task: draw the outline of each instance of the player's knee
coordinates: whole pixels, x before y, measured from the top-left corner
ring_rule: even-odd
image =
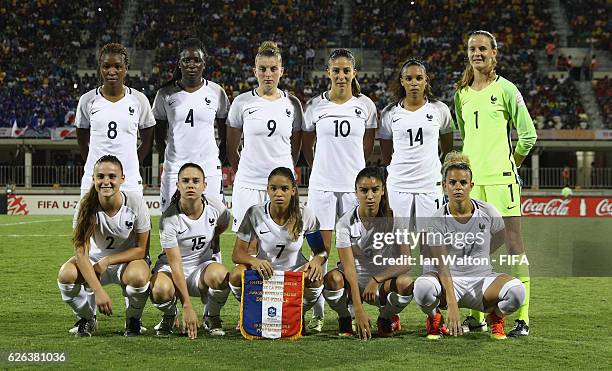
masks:
[[[227,288],[229,277],[229,273],[223,265],[219,264],[211,264],[207,269],[204,276],[206,286],[207,286],[213,289],[223,289]]]
[[[65,262],[61,267],[58,273],[58,277],[57,279],[59,283],[64,284],[73,284],[76,282],[78,275],[78,271],[74,264],[69,262]]]
[[[242,282],[242,274],[245,269],[246,271],[246,266],[242,265],[236,265],[232,271],[229,275],[229,281],[231,285],[236,286],[241,286]]]
[[[152,286],[151,291],[151,300],[155,303],[164,303],[170,301],[174,296],[174,285],[170,282],[161,282],[158,281]]]
[[[338,290],[344,287],[344,278],[342,274],[337,270],[332,270],[325,275],[324,280],[324,284],[326,289],[331,290]]]
[[[521,281],[515,278],[506,283],[500,290],[499,295],[499,301],[498,306],[501,312],[507,315],[513,313],[518,310],[525,300],[526,295],[526,291],[525,287],[521,282]]]
[[[429,275],[426,275],[419,277],[415,280],[413,293],[415,302],[418,306],[423,307],[427,307],[432,306],[441,291],[441,287],[439,282],[437,278],[433,276]]]
[[[410,276],[406,274],[399,275],[396,280],[397,292],[397,293],[404,296],[411,295],[413,294],[414,280]]]
[[[125,272],[123,276],[123,280],[125,284],[134,287],[144,287],[149,280],[149,274],[148,269],[136,268],[134,269],[130,269]]]
[[[305,287],[312,288],[317,288],[322,287],[323,283],[323,280],[311,281],[307,279],[305,279]]]

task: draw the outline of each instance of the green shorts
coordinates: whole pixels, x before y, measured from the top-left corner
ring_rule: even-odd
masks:
[[[521,216],[520,187],[517,183],[512,184],[502,185],[475,185],[470,194],[471,198],[472,198],[487,202],[495,206],[503,217]]]

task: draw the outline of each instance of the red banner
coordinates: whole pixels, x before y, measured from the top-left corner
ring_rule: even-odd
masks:
[[[522,197],[522,206],[521,204],[522,215],[528,217],[612,217],[612,198],[608,197],[570,197],[566,198],[562,197]]]

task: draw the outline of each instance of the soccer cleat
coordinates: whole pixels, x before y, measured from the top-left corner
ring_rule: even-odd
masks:
[[[72,328],[69,329],[69,333],[75,335],[78,331],[78,326],[81,320],[81,318],[80,317],[76,317],[79,318],[75,323]],[[95,321],[95,325],[97,326],[97,318],[95,314],[92,321]]]
[[[487,317],[487,322],[489,325],[491,332],[491,338],[498,340],[502,340],[506,338],[504,327],[504,318],[497,316],[495,312],[491,312]]]
[[[176,320],[178,316],[178,312],[177,315],[172,315],[164,314],[159,324],[154,327],[156,331],[156,336],[168,336],[174,332],[176,324]]]
[[[313,331],[319,333],[322,331],[322,326],[323,328],[324,321],[323,317],[317,316],[313,316],[310,320],[307,326],[308,331]]]
[[[443,334],[444,328],[442,315],[438,311],[433,317],[427,316],[426,323],[426,334],[427,332],[426,338],[430,340],[436,340],[440,338]]]
[[[528,336],[529,334],[529,325],[527,325],[525,321],[518,319],[515,322],[513,329],[506,335],[509,337],[513,337]]]
[[[141,335],[141,321],[140,319],[132,318],[128,318],[126,322],[126,329],[124,333],[124,336],[129,337],[133,337]]]
[[[488,330],[487,323],[486,321],[480,322],[476,320],[473,316],[469,316],[463,321],[462,325],[464,334],[465,333],[472,332],[485,332]]]
[[[338,335],[342,337],[350,337],[354,336],[353,325],[352,321],[353,321],[351,317],[339,317],[338,320],[339,326],[339,330]]]
[[[378,317],[377,322],[377,328],[378,336],[383,337],[392,337],[393,335],[393,323],[391,319],[381,318],[383,317]]]
[[[205,316],[204,319],[204,323],[210,335],[215,336],[223,336],[226,334],[222,326],[222,321],[219,316]]]
[[[97,321],[94,315],[92,319],[88,320],[84,318],[80,318],[76,323],[77,331],[74,333],[75,337],[91,337],[97,326]]]
[[[396,315],[392,315],[390,319],[392,323],[392,326],[393,332],[396,332],[401,330],[401,322],[399,314],[394,314]]]

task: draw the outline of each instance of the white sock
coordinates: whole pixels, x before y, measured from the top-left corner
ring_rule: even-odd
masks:
[[[313,312],[313,316],[315,316],[323,318],[324,316],[324,307],[325,299],[323,295],[319,295],[319,297],[313,307],[312,306]],[[323,277],[327,273],[328,269],[327,265],[327,261],[322,267]]]
[[[221,308],[224,306],[227,300],[230,290],[231,289],[227,288],[220,290],[210,288],[208,289],[207,314],[210,316],[219,316]]]
[[[149,295],[149,281],[142,287],[137,288],[129,285],[126,286],[125,291],[130,305],[126,308],[126,319],[132,318],[139,319],[141,318],[147,299]]]
[[[239,302],[241,301],[242,293],[242,287],[240,286],[235,286],[230,283],[229,282],[229,286],[231,291],[234,296]]]
[[[90,305],[87,292],[81,284],[63,284],[58,282],[58,287],[63,301],[66,302],[76,315],[80,317],[88,320],[92,319],[95,313]]]
[[[158,309],[164,313],[164,315],[174,315],[174,317],[177,313],[176,301],[176,297],[173,297],[172,300],[162,303],[153,303],[154,306]]]
[[[332,309],[338,313],[339,317],[350,317],[351,315],[347,307],[348,299],[344,288],[338,290],[333,290],[323,289],[323,295],[325,299]]]
[[[323,290],[323,286],[321,286],[316,288],[304,287],[303,298],[303,311],[304,313],[311,309],[315,303],[317,303],[319,299],[322,295],[321,294]]]
[[[440,302],[441,286],[437,278],[432,276],[426,275],[417,278],[414,284],[413,294],[415,302],[421,309],[424,313],[430,316],[434,316],[435,315]]]
[[[399,294],[395,292],[390,292],[387,296],[386,300],[386,304],[380,308],[380,317],[390,319],[392,315],[398,314],[409,304],[413,297],[412,295],[404,296]]]

